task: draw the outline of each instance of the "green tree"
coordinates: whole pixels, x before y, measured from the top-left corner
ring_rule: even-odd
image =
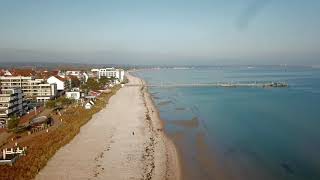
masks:
[[[72,104],[74,101],[73,99],[69,99],[65,97],[62,97],[58,99],[58,102],[63,106]]]
[[[96,80],[92,78],[88,78],[87,83],[82,87],[85,87],[85,89],[90,90],[99,90],[100,89],[100,85],[99,84]]]
[[[101,77],[99,80],[100,87],[102,87],[106,85],[106,84],[110,82],[110,78],[105,77]]]
[[[45,105],[46,105],[47,108],[55,108],[56,106],[56,100],[48,100]]]
[[[18,117],[14,115],[15,116],[10,117],[10,119],[8,121],[8,129],[13,129],[17,127],[19,123],[20,119],[19,117],[18,119]]]
[[[71,88],[78,87],[80,87],[81,82],[80,81],[77,77],[72,77],[71,80]]]

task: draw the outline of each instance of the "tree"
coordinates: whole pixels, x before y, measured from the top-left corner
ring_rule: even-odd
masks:
[[[69,99],[65,97],[59,97],[58,99],[54,100],[50,100],[46,102],[46,107],[49,108],[54,108],[64,106],[70,105],[75,102],[74,101],[73,99]]]
[[[19,117],[18,119],[18,117],[14,115],[15,116],[10,117],[10,120],[8,120],[8,129],[13,129],[17,127],[19,123],[20,119]]]
[[[45,105],[46,105],[47,108],[55,108],[56,106],[56,100],[48,100]]]
[[[98,90],[100,89],[100,85],[99,84],[96,80],[92,78],[88,78],[88,79],[85,85],[82,86],[83,88],[89,90],[95,90],[93,91]]]
[[[71,76],[71,88],[78,87],[80,87],[81,82],[80,81],[77,77],[73,76],[72,78]]]
[[[110,78],[104,77],[104,76],[100,78],[99,81],[100,87],[102,87],[106,85],[106,84],[110,82]]]
[[[73,103],[75,101],[73,99],[69,99],[65,97],[62,97],[58,99],[58,102],[60,102],[62,106],[69,105]]]

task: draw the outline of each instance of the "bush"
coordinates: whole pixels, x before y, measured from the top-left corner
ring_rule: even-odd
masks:
[[[73,102],[74,104],[74,100],[73,99],[69,99],[65,97],[61,97],[55,100],[50,100],[46,102],[46,107],[49,108],[54,108],[62,106],[67,106],[72,104]]]
[[[65,97],[62,97],[58,99],[57,98],[58,102],[60,102],[62,106],[70,105],[75,102],[74,101],[73,99],[69,99]]]
[[[46,105],[47,108],[55,108],[56,106],[56,100],[51,100],[47,101],[45,105]]]
[[[95,79],[91,78],[89,78],[86,84],[84,85],[86,85],[86,89],[89,90],[94,90],[95,91],[100,89],[100,85],[99,84]]]
[[[21,119],[15,116],[13,116],[9,119],[11,120],[8,120],[8,129],[12,129],[16,128],[19,123],[20,120]]]

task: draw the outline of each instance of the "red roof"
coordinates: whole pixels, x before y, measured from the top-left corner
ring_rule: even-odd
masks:
[[[57,75],[55,76],[53,77],[55,77],[61,81],[67,81],[69,79],[61,77]]]
[[[5,70],[1,69],[0,72],[0,76],[4,76],[5,72]]]
[[[31,69],[13,69],[9,72],[11,72],[12,76],[33,76],[37,73],[33,70]]]
[[[47,79],[52,76],[57,76],[59,71],[38,71],[36,75],[37,78],[40,78]]]

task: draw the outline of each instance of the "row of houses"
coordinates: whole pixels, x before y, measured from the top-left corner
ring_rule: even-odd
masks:
[[[20,116],[24,114],[28,111],[28,102],[44,103],[49,100],[64,95],[67,97],[76,99],[80,97],[80,87],[72,88],[72,80],[77,79],[81,83],[85,83],[90,78],[94,78],[99,79],[103,77],[113,78],[115,84],[122,82],[124,79],[124,72],[122,69],[110,68],[104,68],[102,69],[92,69],[88,71],[73,70],[67,71],[56,70],[50,71],[16,70],[18,69],[10,70],[0,70],[0,127],[4,127],[11,116]]]

